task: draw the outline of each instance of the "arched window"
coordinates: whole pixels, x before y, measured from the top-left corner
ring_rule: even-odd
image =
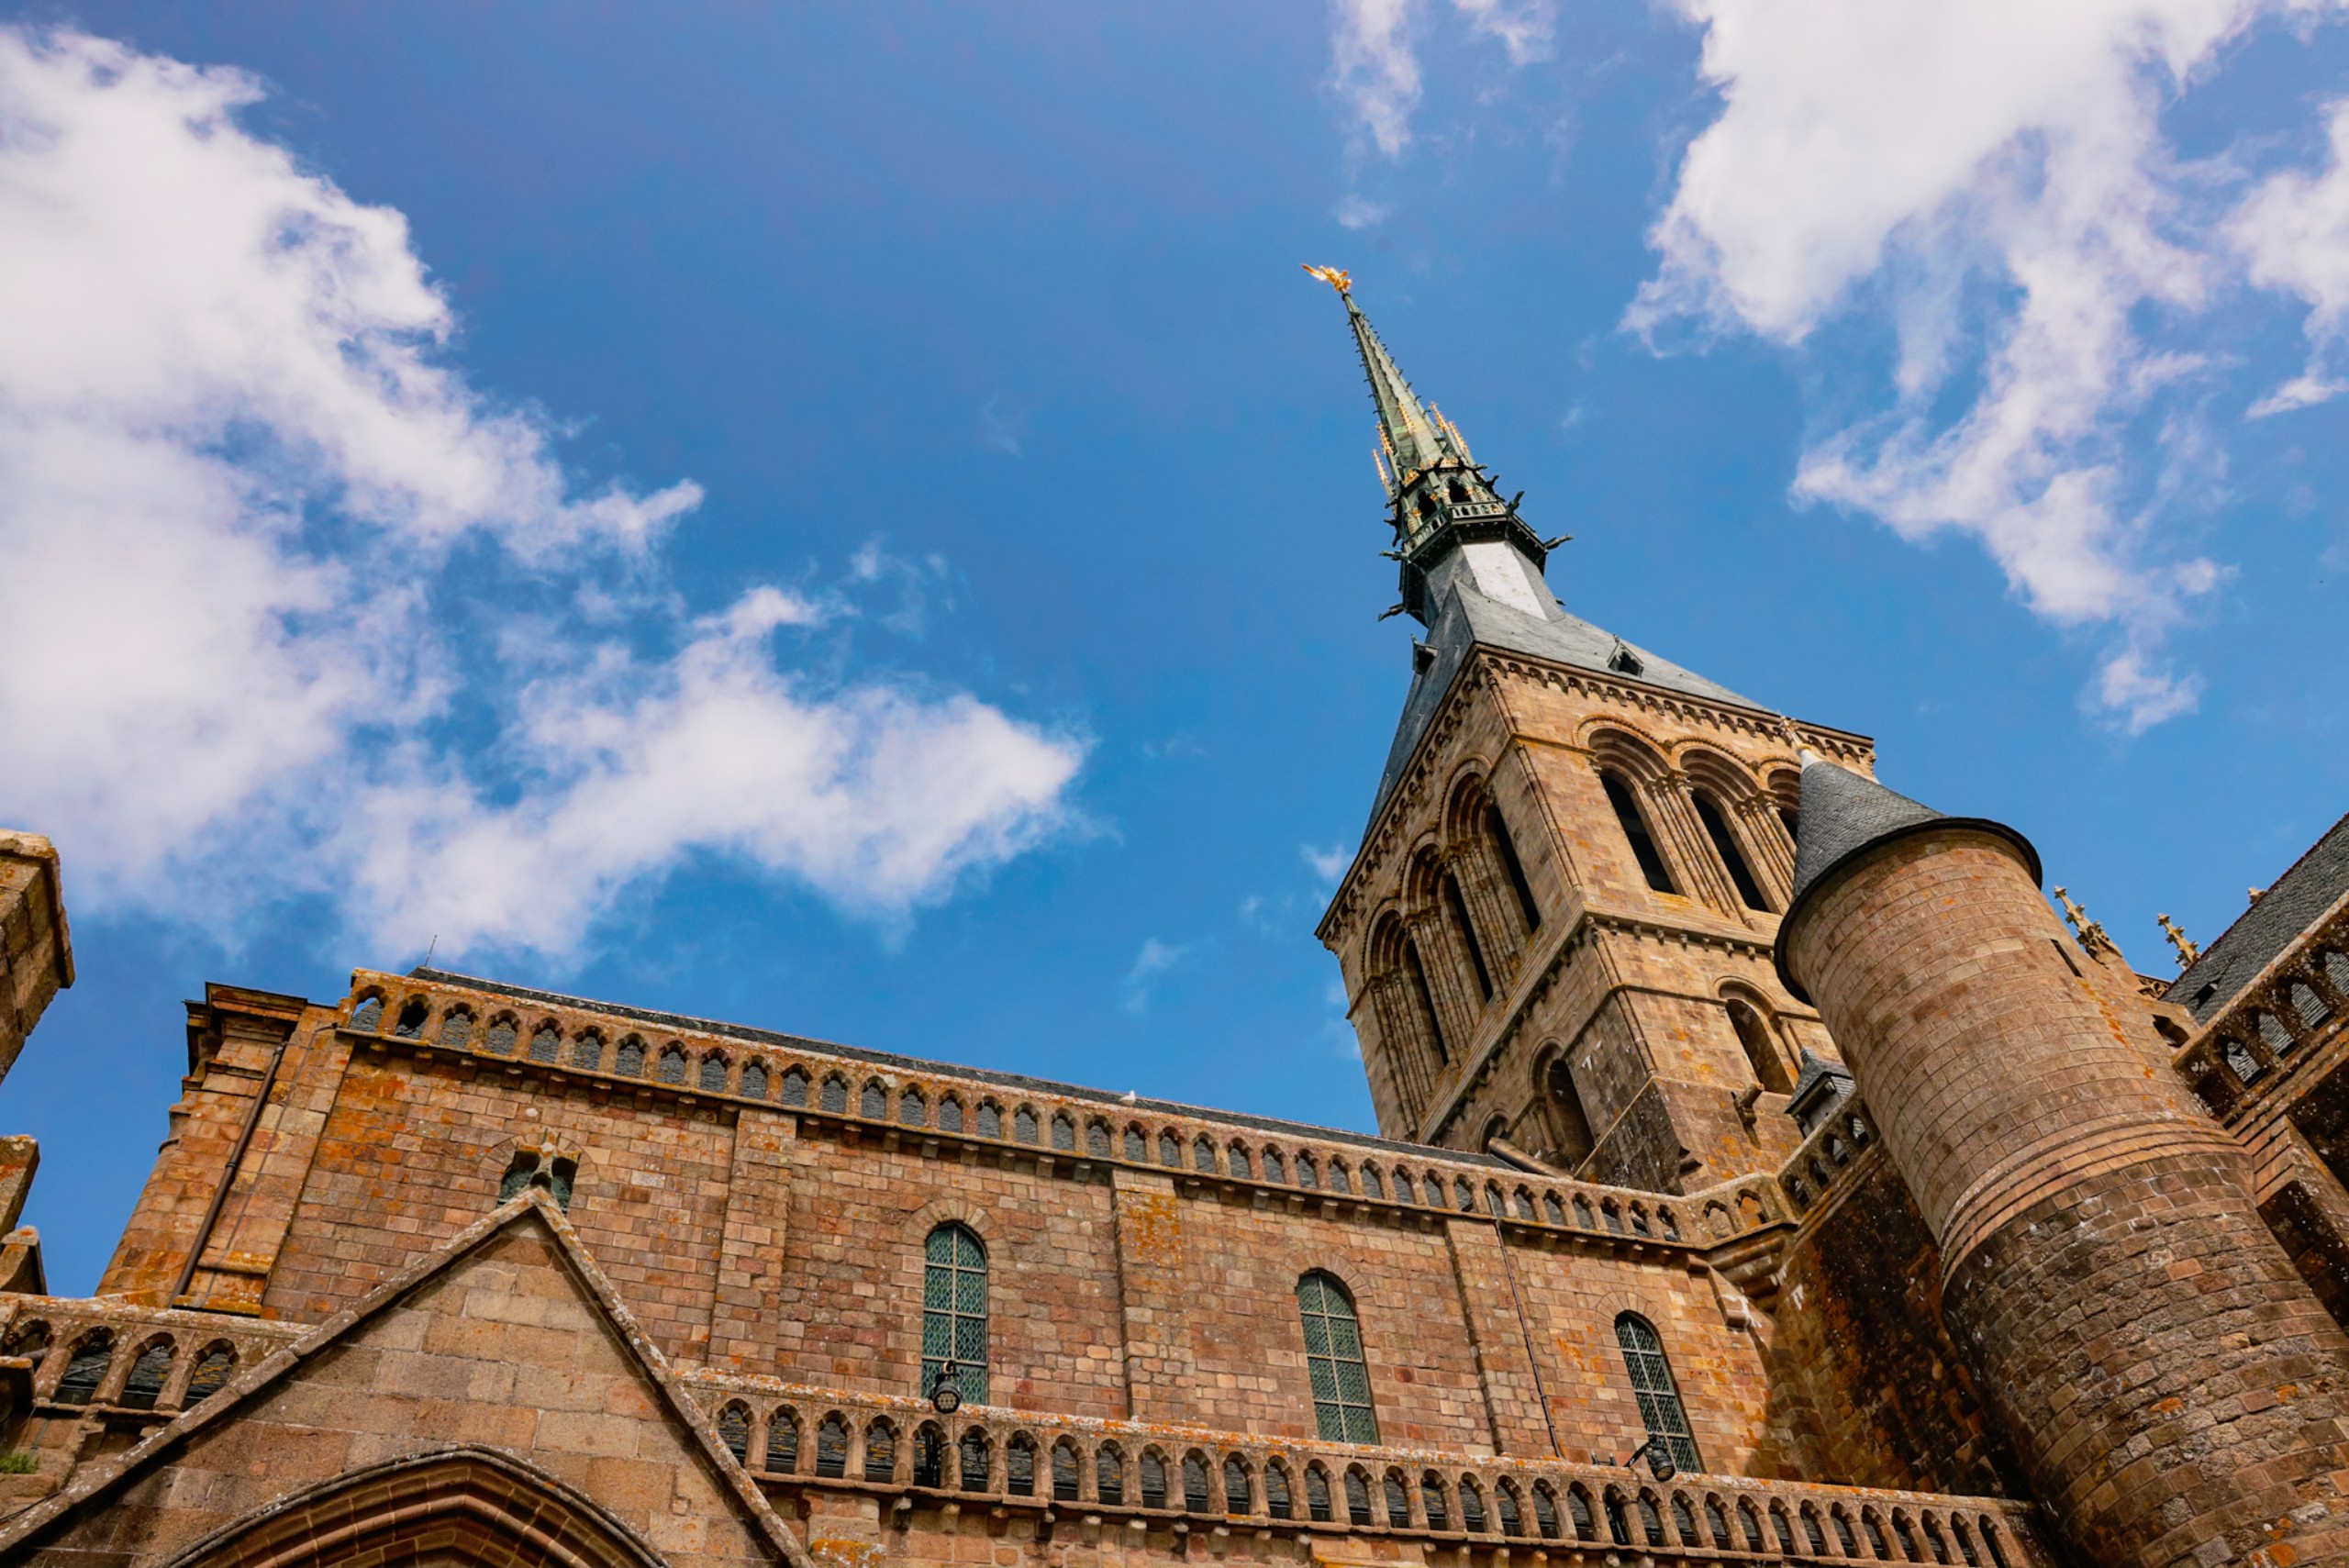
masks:
[[[1262,1152],[1262,1168],[1264,1180],[1275,1183],[1286,1183],[1288,1176],[1283,1155],[1279,1149],[1267,1147]]]
[[[924,1276],[921,1395],[927,1396],[950,1356],[957,1364],[959,1390],[965,1403],[985,1405],[987,1398],[987,1269],[985,1252],[976,1235],[962,1225],[950,1223],[932,1229],[926,1242]]]
[[[114,1357],[114,1340],[110,1330],[97,1329],[85,1336],[75,1348],[50,1396],[56,1403],[84,1406],[92,1400]]]
[[[1602,786],[1646,884],[1653,892],[1675,893],[1678,892],[1668,869],[1653,839],[1631,785],[1618,774],[1610,772],[1600,773]]]
[[[1348,1507],[1348,1523],[1357,1527],[1367,1527],[1373,1523],[1372,1505],[1366,1475],[1359,1467],[1349,1467],[1341,1479]]]
[[[1384,1478],[1382,1487],[1389,1528],[1397,1529],[1409,1529],[1410,1521],[1408,1486],[1400,1472],[1390,1470]]]
[[[1486,1529],[1486,1516],[1482,1490],[1473,1478],[1463,1476],[1458,1492],[1463,1529],[1474,1533],[1483,1533]]]
[[[1314,1522],[1330,1522],[1333,1517],[1332,1501],[1327,1472],[1319,1462],[1308,1464],[1305,1476],[1308,1516]]]
[[[1075,1125],[1074,1119],[1065,1112],[1057,1112],[1052,1120],[1052,1147],[1057,1151],[1073,1152],[1075,1146]]]
[[[1006,1447],[1005,1486],[1010,1496],[1033,1496],[1036,1486],[1036,1441],[1028,1433],[1014,1433]]]
[[[977,1135],[984,1138],[999,1140],[1003,1135],[1001,1107],[993,1101],[984,1101],[978,1107],[975,1119]]]
[[[848,1100],[848,1085],[842,1074],[832,1073],[824,1080],[819,1094],[819,1108],[827,1114],[846,1114]]]
[[[1077,1501],[1081,1496],[1081,1462],[1078,1451],[1072,1442],[1064,1439],[1055,1444],[1052,1451],[1052,1495],[1055,1501]]]
[[[1182,1462],[1184,1507],[1187,1512],[1207,1513],[1211,1507],[1209,1470],[1204,1454],[1193,1451],[1186,1454]]]
[[[893,1427],[885,1419],[876,1419],[868,1426],[865,1437],[863,1475],[867,1482],[886,1483],[895,1480],[896,1441],[896,1435]]]
[[[816,1446],[817,1475],[825,1478],[841,1478],[845,1475],[848,1451],[848,1428],[841,1415],[834,1413],[827,1416],[818,1427]]]
[[[1193,1146],[1193,1168],[1197,1171],[1213,1173],[1218,1169],[1215,1145],[1207,1134],[1202,1133],[1196,1137]]]
[[[1442,1475],[1432,1470],[1424,1473],[1421,1480],[1421,1493],[1428,1526],[1431,1530],[1443,1531],[1450,1529],[1448,1490]]]
[[[960,1489],[968,1492],[985,1492],[988,1488],[990,1449],[985,1429],[974,1426],[966,1429],[959,1442],[958,1480]]]
[[[1121,1450],[1114,1442],[1103,1444],[1096,1454],[1096,1478],[1097,1500],[1107,1505],[1120,1506],[1124,1503],[1125,1474]]]
[[[393,1030],[395,1038],[420,1040],[430,1012],[429,1003],[422,997],[411,999],[404,1006]]]
[[[1464,894],[1454,874],[1447,870],[1439,879],[1439,898],[1466,952],[1481,995],[1487,1001],[1493,995],[1493,984]]]
[[[503,1056],[512,1054],[516,1049],[518,1034],[518,1022],[510,1016],[501,1016],[491,1022],[483,1048],[490,1054]]]
[[[188,1381],[183,1399],[183,1407],[191,1407],[217,1391],[224,1386],[235,1370],[237,1357],[233,1347],[221,1341],[207,1348],[198,1361]]]
[[[470,1037],[473,1021],[471,1013],[462,1008],[453,1010],[444,1018],[439,1041],[445,1048],[452,1051],[464,1049]]]
[[[798,1459],[799,1428],[796,1419],[787,1408],[778,1408],[770,1418],[763,1467],[768,1473],[787,1474],[796,1472]]]
[[[1267,1514],[1273,1518],[1288,1519],[1292,1518],[1294,1509],[1292,1486],[1288,1471],[1280,1462],[1275,1461],[1267,1464],[1264,1475]]]
[[[370,995],[354,1008],[348,1027],[353,1031],[372,1034],[380,1030],[384,1006],[380,996]]]
[[[615,1071],[618,1075],[631,1077],[640,1076],[642,1073],[646,1049],[644,1040],[631,1034],[622,1040],[617,1051]]]
[[[680,1046],[673,1043],[663,1048],[657,1060],[655,1078],[659,1083],[674,1085],[684,1085],[688,1069],[686,1054]]]
[[[938,1107],[938,1125],[941,1131],[959,1134],[964,1130],[964,1114],[963,1106],[959,1100],[951,1095],[941,1098]]]
[[[859,1115],[866,1118],[879,1120],[886,1118],[887,1093],[884,1084],[877,1079],[869,1080],[863,1089],[859,1105]]]
[[[1033,1107],[1023,1105],[1017,1108],[1014,1118],[1015,1138],[1017,1141],[1025,1144],[1036,1144],[1039,1137],[1037,1115]]]
[[[1163,1457],[1154,1449],[1145,1449],[1140,1459],[1140,1494],[1141,1507],[1147,1509],[1163,1508],[1167,1505],[1167,1480]]]
[[[1088,1122],[1086,1129],[1086,1151],[1091,1158],[1108,1159],[1112,1153],[1111,1135],[1108,1124],[1097,1118]]]
[[[1728,1015],[1758,1082],[1770,1093],[1789,1094],[1793,1086],[1785,1058],[1758,1008],[1742,998],[1732,997],[1726,1001]]]
[[[1487,800],[1484,815],[1485,829],[1516,898],[1529,931],[1540,929],[1542,914],[1507,822],[1497,803]]]
[[[1450,1060],[1449,1051],[1424,965],[1415,940],[1406,941],[1403,951],[1403,965],[1410,989],[1410,997],[1419,1011],[1420,1026],[1432,1044],[1439,1062],[1448,1063]]]
[[[717,1422],[717,1431],[723,1444],[739,1462],[747,1463],[751,1429],[750,1412],[740,1403],[729,1403],[721,1411]]]
[[[576,1068],[594,1070],[601,1066],[603,1041],[601,1036],[594,1029],[582,1030],[574,1039],[571,1057],[572,1065]]]
[[[1688,1473],[1701,1473],[1702,1467],[1683,1406],[1660,1338],[1646,1318],[1626,1312],[1616,1319],[1616,1331],[1648,1437],[1664,1444],[1674,1466]]]
[[[1240,1455],[1228,1455],[1223,1463],[1224,1511],[1230,1515],[1245,1515],[1250,1512],[1251,1491],[1249,1472],[1245,1462]]]
[[[130,1369],[117,1401],[123,1407],[134,1409],[152,1409],[160,1397],[172,1369],[175,1347],[167,1338],[151,1341],[141,1351]]]
[[[1335,1276],[1315,1270],[1301,1277],[1297,1290],[1304,1329],[1308,1374],[1319,1436],[1326,1440],[1375,1444],[1378,1438],[1357,1318],[1352,1297]]]
[[[1148,1157],[1148,1147],[1146,1136],[1139,1127],[1129,1126],[1123,1132],[1123,1154],[1127,1161],[1138,1163],[1145,1162]]]
[[[755,1060],[744,1065],[740,1081],[740,1092],[743,1096],[763,1100],[766,1097],[768,1087],[768,1072],[764,1062]]]
[[[908,1087],[900,1093],[897,1108],[899,1124],[907,1127],[921,1127],[927,1122],[927,1105],[925,1095],[917,1088]]]
[[[544,1022],[533,1032],[528,1052],[528,1061],[552,1065],[560,1058],[561,1033],[553,1022]]]
[[[1751,909],[1766,912],[1769,907],[1719,804],[1707,793],[1700,791],[1694,793],[1695,809],[1742,902]]]
[[[727,1060],[723,1055],[713,1052],[702,1058],[696,1084],[700,1091],[706,1093],[723,1093],[726,1087],[729,1067]]]

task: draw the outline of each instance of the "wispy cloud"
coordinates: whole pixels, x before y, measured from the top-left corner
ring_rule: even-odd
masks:
[[[92,913],[139,908],[234,936],[255,913],[285,897],[318,897],[384,950],[525,947],[567,955],[625,888],[699,851],[728,854],[890,920],[1057,829],[1084,746],[957,693],[883,682],[826,683],[791,667],[786,643],[840,616],[847,598],[754,585],[717,614],[691,617],[662,566],[661,543],[704,499],[693,483],[582,489],[556,456],[551,425],[471,387],[443,352],[458,325],[394,210],[364,206],[238,123],[262,89],[240,72],[191,67],[76,33],[0,28],[0,559],[7,560],[11,607],[0,633],[0,815],[58,837]],[[877,552],[851,575],[880,576]]]
[[[1353,862],[1354,851],[1341,844],[1323,849],[1308,844],[1299,846],[1300,855],[1319,881],[1326,884],[1335,884]]]
[[[2162,131],[2160,111],[2270,8],[2257,0],[1958,0],[1889,6],[1872,0],[1797,0],[1762,11],[1724,0],[1678,0],[1703,33],[1702,74],[1721,95],[1720,117],[1686,150],[1671,201],[1652,236],[1661,264],[1626,319],[1652,338],[1676,321],[1801,346],[1827,321],[1854,312],[1882,323],[1898,350],[1878,412],[1813,438],[1798,469],[1794,495],[1872,515],[1911,540],[1956,532],[1978,540],[2032,610],[2059,626],[2106,628],[2108,642],[2090,701],[2124,729],[2138,730],[2192,707],[2198,684],[2164,652],[2169,636],[2226,573],[2150,526],[2163,511],[2207,506],[2224,479],[2223,447],[2200,428],[2215,354],[2194,335],[2225,291],[2244,280],[2305,298],[2312,340],[2330,342],[2349,296],[2349,181],[2339,172],[2344,126],[2335,111],[2332,166],[2321,174],[2270,177],[2229,217],[2243,186],[2232,162],[2186,166]],[[2266,414],[2315,401],[2332,384],[2313,370],[2258,406]]]
[[[1412,120],[1425,92],[1417,39],[1428,24],[1425,0],[1333,0],[1330,10],[1331,90],[1343,107],[1348,126],[1385,160],[1400,158],[1414,139]],[[1452,0],[1451,8],[1475,39],[1499,43],[1510,66],[1521,67],[1550,59],[1555,39],[1555,0]],[[1365,227],[1385,216],[1375,204],[1350,201],[1339,207],[1339,220],[1350,228]]]
[[[1152,936],[1144,940],[1134,962],[1120,983],[1122,1009],[1131,1015],[1140,1016],[1148,1010],[1155,984],[1176,968],[1198,944],[1171,944]]]

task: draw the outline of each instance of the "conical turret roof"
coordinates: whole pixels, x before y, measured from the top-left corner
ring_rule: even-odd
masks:
[[[1775,958],[1780,977],[1795,995],[1808,1002],[1809,995],[1788,966],[1789,940],[1809,899],[1843,868],[1878,846],[1936,827],[1974,828],[2008,839],[2021,852],[2034,883],[2042,877],[2041,862],[2034,847],[2018,831],[2003,823],[1979,817],[1951,817],[1859,774],[1806,751],[1800,781],[1796,862],[1791,899],[1776,943]]]

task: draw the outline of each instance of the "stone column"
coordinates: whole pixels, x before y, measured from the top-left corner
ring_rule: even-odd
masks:
[[[1943,818],[1855,776],[1814,762],[1805,774],[1797,897],[1779,939],[1781,973],[1815,999],[1943,1254],[1943,1315],[2040,1498],[2085,1563],[2142,1565],[2349,1562],[2349,1340],[2323,1310],[2254,1209],[2243,1153],[2171,1078],[2155,1071],[2057,951],[2066,935],[2036,888],[2036,857],[2020,837],[1995,824]]]

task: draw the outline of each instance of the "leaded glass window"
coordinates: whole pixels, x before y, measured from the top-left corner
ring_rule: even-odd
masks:
[[[1659,1336],[1647,1319],[1627,1312],[1617,1318],[1616,1331],[1648,1436],[1664,1444],[1674,1466],[1685,1473],[1702,1473],[1702,1464]]]
[[[948,1224],[932,1230],[926,1243],[924,1284],[922,1394],[927,1396],[950,1356],[957,1364],[957,1383],[963,1402],[982,1405],[987,1402],[987,1280],[985,1252],[976,1235],[959,1224]]]
[[[1331,1275],[1317,1271],[1305,1274],[1297,1286],[1307,1350],[1308,1367],[1319,1436],[1328,1440],[1372,1444],[1379,1441],[1354,1305],[1341,1284]]]

